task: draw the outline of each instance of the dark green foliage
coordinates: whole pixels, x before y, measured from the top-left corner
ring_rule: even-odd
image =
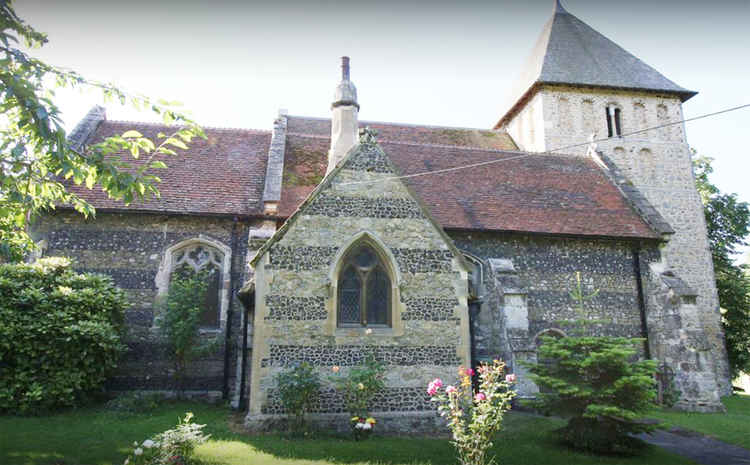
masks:
[[[569,419],[568,425],[559,430],[564,441],[577,448],[604,453],[631,451],[637,444],[629,438],[628,434],[653,430],[653,426],[637,422],[639,415],[654,407],[654,374],[657,364],[651,360],[637,360],[636,346],[643,340],[614,337],[544,337],[538,352],[539,359],[553,360],[552,363],[529,365],[530,377],[542,390],[532,405],[545,411]]]
[[[167,344],[168,356],[174,361],[178,390],[181,395],[184,391],[184,381],[188,365],[191,361],[214,350],[219,342],[217,338],[208,336],[202,337],[199,332],[203,310],[209,283],[211,279],[210,273],[214,271],[187,272],[173,273],[167,296],[158,323]]]
[[[158,393],[127,392],[119,395],[115,398],[110,400],[106,404],[107,409],[123,415],[132,415],[153,412],[164,400],[164,396]]]
[[[572,447],[598,453],[631,453],[644,444],[629,435],[653,430],[656,426],[638,421],[639,415],[653,408],[656,395],[654,379],[657,366],[654,360],[638,360],[638,347],[644,343],[644,339],[603,336],[586,336],[586,328],[593,320],[586,320],[585,303],[597,295],[598,290],[588,295],[584,294],[581,274],[576,272],[576,287],[569,295],[574,302],[577,320],[569,321],[572,336],[557,337],[543,336],[537,354],[538,364],[526,364],[531,374],[530,378],[541,388],[536,399],[527,403],[541,410],[568,419],[568,423],[558,431],[561,439]]]
[[[709,181],[709,174],[713,171],[710,157],[697,157],[693,161],[697,187],[703,203],[716,280],[730,367],[733,376],[737,376],[741,371],[750,372],[750,278],[746,266],[736,265],[731,258],[740,246],[746,245],[746,239],[750,230],[750,209],[747,203],[739,201],[736,194],[725,194]]]
[[[124,350],[121,340],[126,299],[124,293],[113,285],[110,278],[98,275],[76,273],[71,269],[69,260],[62,258],[44,258],[33,264],[0,264],[0,367],[0,411],[27,414],[67,406],[77,405],[90,393],[99,389],[116,366],[118,358]]]
[[[305,414],[318,397],[321,383],[318,375],[310,364],[304,362],[296,366],[280,373],[276,377],[276,383],[283,406],[294,419],[290,423],[290,430],[293,432],[302,432],[305,428]]]

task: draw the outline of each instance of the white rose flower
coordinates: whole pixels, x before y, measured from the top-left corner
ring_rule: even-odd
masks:
[[[362,429],[363,427],[363,423],[357,423],[355,426],[356,429]]]
[[[153,440],[148,439],[144,441],[142,445],[143,447],[148,448],[154,447],[155,444]]]
[[[363,427],[362,428],[366,430],[368,430],[372,429],[372,425],[369,423],[365,423]]]
[[[134,451],[134,455],[139,456],[143,454],[143,449],[140,448],[136,448]]]

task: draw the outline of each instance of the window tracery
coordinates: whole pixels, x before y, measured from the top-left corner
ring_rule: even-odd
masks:
[[[231,250],[219,242],[201,236],[198,238],[190,239],[171,246],[165,252],[156,280],[158,295],[163,296],[168,292],[170,283],[177,277],[188,278],[199,278],[208,284],[205,299],[202,303],[201,326],[204,330],[219,330],[225,327],[228,309],[229,297]]]
[[[362,244],[345,255],[338,280],[338,291],[337,326],[391,326],[392,316],[391,287],[391,278],[377,253],[367,244]]]

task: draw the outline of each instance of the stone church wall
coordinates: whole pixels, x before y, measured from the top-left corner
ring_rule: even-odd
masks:
[[[607,137],[606,107],[615,107],[621,110],[623,137],[613,137],[597,143],[597,150],[604,152],[657,210],[675,231],[662,253],[667,265],[698,293],[695,307],[686,310],[699,319],[709,345],[716,377],[722,396],[731,394],[728,364],[720,315],[712,261],[707,236],[702,204],[694,183],[690,148],[687,142],[684,124],[668,124],[682,121],[683,115],[680,99],[672,95],[662,95],[648,92],[607,90],[566,86],[547,86],[537,93],[535,110],[543,112],[544,141],[543,150],[552,151],[587,141],[593,132],[598,140]],[[580,145],[576,147],[566,148],[562,152],[585,154],[588,146]],[[627,133],[662,126],[657,129],[631,135]]]
[[[576,287],[576,273],[580,271],[585,294],[599,293],[585,303],[586,318],[602,321],[588,327],[589,334],[631,337],[645,337],[639,301],[633,249],[635,244],[627,241],[575,238],[561,238],[485,232],[448,232],[459,249],[481,260],[483,270],[482,303],[474,329],[477,346],[475,352],[478,360],[499,357],[507,361],[516,362],[535,358],[537,336],[549,330],[566,332],[570,330],[560,321],[577,319],[575,303],[569,294]],[[641,272],[659,256],[657,244],[641,244]],[[522,395],[532,395],[535,388],[522,382],[519,386]],[[515,362],[512,369],[521,375],[524,369]],[[499,261],[505,261],[505,267],[492,266]],[[525,319],[517,317],[519,307]]]
[[[126,314],[128,352],[124,355],[117,373],[110,381],[108,387],[112,390],[142,390],[171,391],[175,389],[173,367],[166,357],[164,344],[155,325],[155,317],[160,310],[156,302],[161,268],[164,263],[164,255],[169,247],[184,241],[203,237],[230,250],[235,236],[229,276],[231,276],[231,297],[244,281],[249,221],[241,221],[235,226],[231,218],[220,218],[132,213],[119,214],[99,212],[95,220],[87,221],[77,214],[62,211],[44,217],[36,223],[33,234],[37,242],[43,244],[45,256],[66,256],[73,259],[75,268],[80,271],[103,273],[112,277],[116,285],[125,290],[131,305]],[[228,317],[221,330],[204,330],[206,337],[219,337],[222,342],[217,351],[191,363],[185,387],[190,394],[219,398],[224,388],[225,350],[229,350],[229,390],[234,389],[241,334],[240,317],[243,307],[236,299],[230,297],[227,310]],[[225,345],[225,331],[229,327],[231,344]]]
[[[313,409],[319,419],[339,415],[338,426],[347,426],[344,402],[329,380],[334,366],[340,367],[340,375],[363,363],[368,352],[387,367],[386,387],[369,408],[379,421],[378,428],[398,430],[419,428],[420,421],[435,422],[435,408],[425,393],[427,383],[437,376],[450,383],[456,380],[458,367],[469,363],[467,296],[467,271],[442,234],[425,216],[420,206],[399,181],[382,181],[393,173],[380,148],[370,145],[352,155],[342,170],[332,172],[332,181],[300,208],[299,214],[291,219],[283,237],[259,257],[255,270],[256,297],[254,326],[251,399],[247,423],[250,428],[263,428],[283,412],[275,387],[275,375],[299,363],[308,362],[315,366],[324,383],[321,400]],[[346,251],[363,240],[377,251],[389,272],[392,285],[392,327],[374,327],[369,335],[365,327],[340,327],[336,321],[338,266]],[[373,184],[361,183],[367,180],[380,180]]]

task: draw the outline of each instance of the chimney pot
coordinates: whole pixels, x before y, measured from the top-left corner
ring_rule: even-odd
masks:
[[[348,56],[344,56],[341,58],[342,62],[341,66],[342,70],[342,80],[345,81],[349,81],[350,79],[350,69],[349,62],[350,58]]]

